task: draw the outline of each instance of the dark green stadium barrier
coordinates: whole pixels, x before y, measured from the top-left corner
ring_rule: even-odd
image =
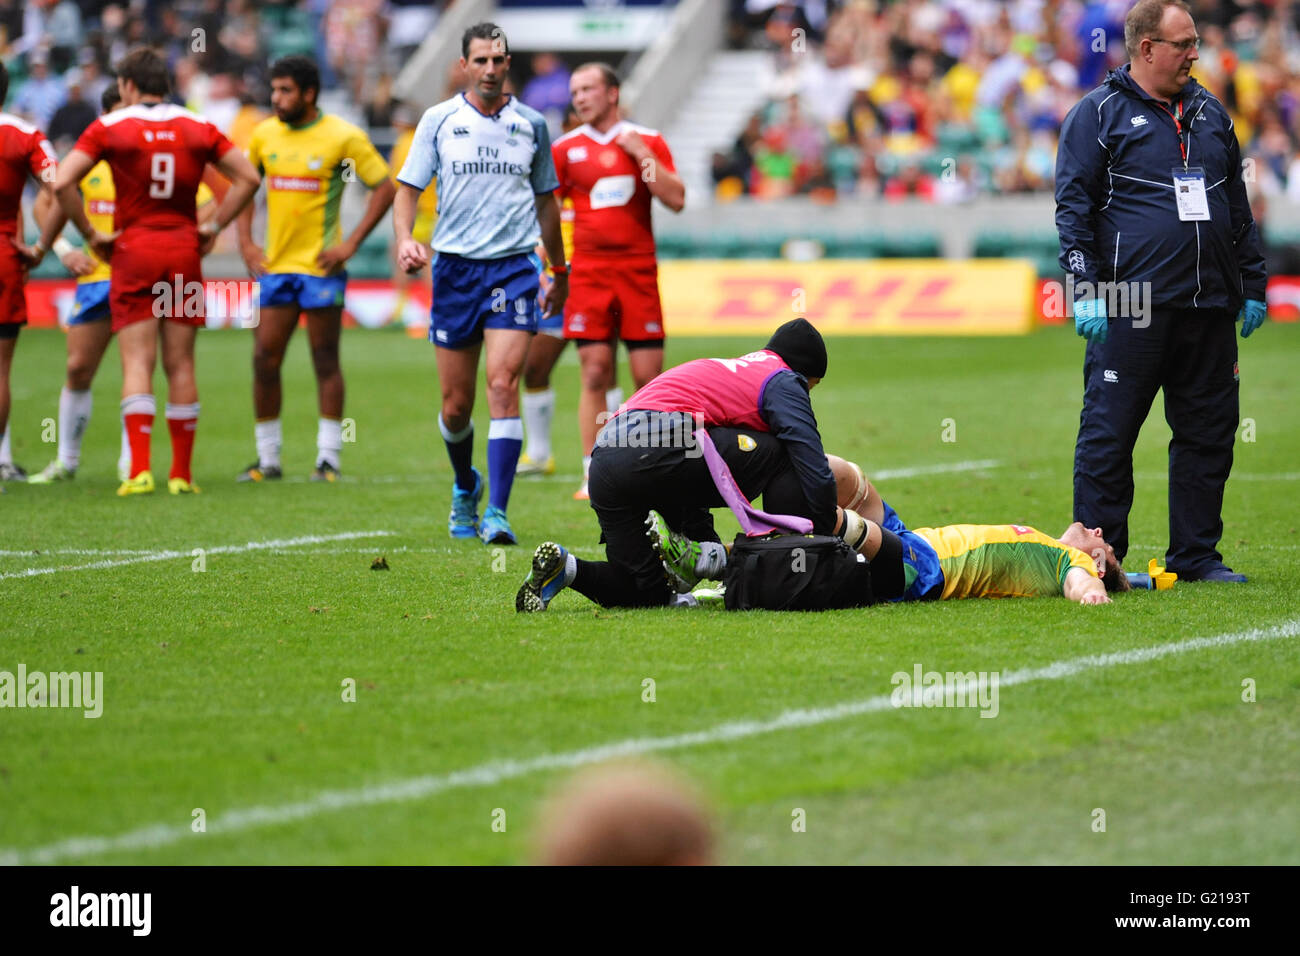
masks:
[[[1026,258],[1032,260],[1040,277],[1055,277],[1061,273],[1058,261],[1059,253],[1059,240],[1055,232],[1016,233],[990,230],[979,232],[976,236],[973,249],[973,258]]]
[[[942,256],[941,242],[937,235],[926,232],[911,234],[823,234],[817,233],[745,235],[731,232],[723,232],[715,234],[698,236],[682,234],[667,234],[657,237],[658,256],[662,259],[780,259],[784,245],[791,240],[808,240],[821,245],[827,258],[933,258]]]

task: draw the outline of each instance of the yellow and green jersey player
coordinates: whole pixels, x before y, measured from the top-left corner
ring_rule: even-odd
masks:
[[[1074,521],[1060,537],[1053,537],[1028,526],[1016,524],[994,525],[965,524],[909,529],[855,464],[833,455],[827,456],[836,479],[841,507],[863,520],[861,533],[846,532],[846,539],[860,540],[859,551],[872,562],[874,575],[878,555],[896,555],[901,564],[900,600],[1063,596],[1082,604],[1110,603],[1107,592],[1129,590],[1129,583],[1112,549],[1099,530]]]
[[[335,481],[340,471],[344,386],[339,360],[339,341],[347,276],[344,266],[390,207],[395,192],[387,164],[361,129],[318,109],[319,73],[314,61],[304,56],[288,56],[271,67],[272,105],[276,114],[255,127],[248,148],[249,159],[263,175],[266,193],[267,225],[265,247],[257,246],[252,234],[252,206],[238,220],[240,251],[247,267],[259,283],[259,320],[254,331],[253,393],[258,460],[236,476],[239,482],[281,478],[281,363],[300,313],[305,315],[313,364],[318,384],[319,420],[314,480]],[[361,220],[345,240],[340,221],[341,196],[347,182],[362,182],[371,192]]]
[[[66,380],[59,397],[57,457],[28,481],[33,484],[49,484],[74,478],[79,467],[82,442],[93,408],[91,385],[112,337],[109,309],[111,268],[88,247],[80,248],[60,237],[52,248],[66,269],[76,277],[76,291],[73,306],[67,320],[67,351]],[[107,236],[115,231],[116,192],[109,163],[100,160],[80,181],[79,187],[86,215],[94,229]],[[199,224],[215,216],[217,206],[212,190],[202,182],[195,197]],[[116,83],[107,86],[101,100],[102,113],[111,113],[120,106],[121,96]],[[126,480],[130,462],[130,450],[123,427],[118,467],[119,478]],[[38,197],[36,215],[43,222],[46,204]]]

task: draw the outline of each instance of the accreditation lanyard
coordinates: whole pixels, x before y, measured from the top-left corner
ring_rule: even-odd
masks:
[[[1161,103],[1157,101],[1156,105],[1158,106],[1170,116],[1174,123],[1182,160],[1185,168],[1187,167],[1188,159],[1187,151],[1183,136],[1183,131],[1181,125],[1181,119],[1183,112],[1181,96],[1175,105],[1175,110],[1172,112]]]

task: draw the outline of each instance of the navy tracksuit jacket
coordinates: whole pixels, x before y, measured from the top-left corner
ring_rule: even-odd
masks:
[[[1156,101],[1135,84],[1126,64],[1074,106],[1062,126],[1056,169],[1056,221],[1061,243],[1060,263],[1076,282],[1076,298],[1108,297],[1090,293],[1081,283],[1119,283],[1128,297],[1109,297],[1107,341],[1087,345],[1084,370],[1085,393],[1075,457],[1074,517],[1090,527],[1099,526],[1120,557],[1128,550],[1127,520],[1133,497],[1132,450],[1157,390],[1164,389],[1165,413],[1174,434],[1170,447],[1168,567],[1191,579],[1223,564],[1216,546],[1222,534],[1221,508],[1238,420],[1238,370],[1234,320],[1246,299],[1265,300],[1266,274],[1259,236],[1247,200],[1240,150],[1231,120],[1222,104],[1193,79],[1173,104]],[[1174,170],[1202,169],[1210,215],[1209,221],[1180,221],[1174,194]]]

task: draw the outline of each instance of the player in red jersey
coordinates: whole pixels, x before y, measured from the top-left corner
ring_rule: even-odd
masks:
[[[196,329],[204,323],[201,259],[211,249],[217,235],[251,200],[261,181],[248,159],[208,120],[163,101],[172,85],[164,59],[144,47],[128,54],[118,66],[118,82],[124,108],[92,122],[60,165],[55,190],[61,208],[44,223],[42,245],[50,243],[70,217],[98,256],[111,264],[110,310],[112,331],[118,335],[123,369],[122,409],[132,453],[130,476],[118,489],[119,495],[153,492],[154,482],[150,468],[150,437],[156,409],[151,383],[161,337],[162,364],[168,380],[167,420],[174,454],[167,489],[174,494],[197,492],[189,467],[200,405],[193,366]],[[78,183],[101,158],[109,163],[117,191],[114,234],[104,235],[91,227],[78,192]],[[196,224],[195,195],[207,162],[232,181],[214,219],[201,228]]]
[[[576,340],[581,366],[582,389],[579,404],[580,435],[585,453],[583,485],[574,497],[587,499],[587,473],[613,368],[617,337],[624,341],[636,389],[641,388],[662,371],[664,334],[651,215],[651,201],[655,198],[677,213],[685,206],[685,190],[665,141],[657,132],[622,120],[619,111],[619,76],[607,63],[588,63],[573,72],[570,83],[574,109],[584,125],[557,139],[551,148],[560,185],[558,198],[572,198],[575,211],[574,254],[571,264],[570,295],[565,311],[565,338]]]
[[[57,158],[49,142],[40,129],[9,113],[0,113],[0,437],[0,481],[25,480],[26,476],[10,459],[7,424],[10,407],[9,374],[19,332],[27,320],[24,288],[29,264],[39,261],[42,250],[23,246],[21,232],[21,197],[29,175],[37,178],[45,195],[50,195]],[[8,87],[8,72],[0,63],[0,105],[4,101]]]

